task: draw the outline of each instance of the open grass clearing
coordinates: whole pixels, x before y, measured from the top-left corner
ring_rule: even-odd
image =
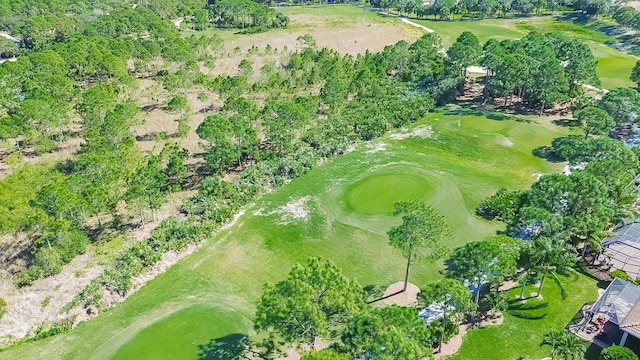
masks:
[[[262,292],[262,284],[283,279],[294,263],[305,261],[308,256],[319,256],[334,261],[350,277],[355,277],[363,285],[376,285],[383,289],[401,279],[404,273],[404,260],[400,253],[388,245],[385,232],[399,220],[387,213],[388,205],[378,208],[376,215],[347,205],[344,201],[363,178],[382,182],[391,173],[428,180],[427,192],[421,193],[436,210],[443,214],[455,233],[451,248],[494,233],[504,226],[499,223],[486,221],[473,215],[476,204],[499,187],[524,188],[535,180],[535,173],[557,172],[563,164],[552,164],[531,155],[532,148],[550,143],[553,138],[566,134],[567,129],[556,127],[544,119],[526,119],[496,114],[472,113],[454,109],[449,111],[430,114],[419,124],[399,133],[414,133],[413,129],[429,125],[432,130],[431,137],[415,136],[397,140],[389,136],[381,138],[385,150],[370,153],[371,147],[363,145],[347,155],[332,159],[304,176],[258,200],[235,225],[146,285],[126,301],[88,322],[82,323],[69,333],[12,348],[0,353],[0,358],[38,358],[45,349],[50,358],[124,358],[134,350],[139,357],[175,358],[164,343],[167,337],[160,337],[154,343],[150,334],[161,333],[173,324],[186,334],[178,340],[195,342],[185,348],[185,357],[189,358],[199,346],[208,344],[199,325],[186,326],[180,314],[188,318],[193,305],[207,307],[210,339],[228,338],[229,334],[250,334],[250,324],[255,302]],[[420,286],[441,277],[442,263],[418,262],[412,269],[411,281]],[[363,192],[358,196],[361,206],[377,208],[377,194]],[[389,203],[397,192],[391,188],[384,203]],[[381,188],[375,183],[370,192],[379,192]],[[157,355],[156,349],[168,349],[161,355]],[[513,143],[505,146],[505,137]]]

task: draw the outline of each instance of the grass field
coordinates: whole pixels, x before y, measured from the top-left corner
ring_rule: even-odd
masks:
[[[531,299],[524,302],[514,300],[520,293],[519,286],[506,293],[510,302],[509,309],[504,312],[504,322],[499,326],[489,326],[471,331],[465,335],[463,345],[457,354],[448,358],[452,360],[517,359],[522,356],[526,358],[537,359],[548,357],[550,353],[550,347],[540,345],[545,334],[553,330],[562,330],[578,314],[580,309],[585,303],[590,302],[597,298],[597,292],[596,281],[583,275],[573,277],[562,277],[562,282],[568,293],[566,300],[561,298],[559,286],[552,282],[545,283],[543,291],[543,300]],[[530,286],[526,288],[526,294],[537,291],[536,287]]]
[[[386,286],[402,279],[404,262],[401,254],[388,245],[385,232],[398,221],[389,214],[393,201],[411,197],[423,198],[445,217],[456,235],[450,244],[452,248],[494,233],[504,225],[483,220],[473,215],[474,209],[480,200],[502,186],[524,188],[535,180],[535,174],[558,171],[561,165],[549,163],[531,155],[530,150],[568,132],[543,120],[529,120],[494,114],[483,114],[452,110],[428,115],[425,120],[412,128],[359,148],[344,156],[333,159],[286,186],[262,198],[241,217],[235,226],[213,238],[201,249],[153,280],[123,303],[66,334],[16,347],[0,353],[1,359],[38,358],[46,348],[48,358],[128,359],[133,358],[176,358],[178,349],[172,342],[180,345],[180,358],[195,358],[202,347],[216,339],[224,341],[242,338],[243,334],[250,334],[250,324],[255,302],[262,292],[262,283],[282,280],[294,263],[305,261],[308,256],[319,256],[334,261],[349,277],[354,277],[363,285]],[[412,269],[411,281],[421,286],[440,277],[441,263],[418,262]],[[403,187],[389,184],[395,174]],[[414,133],[431,137],[410,137]]]

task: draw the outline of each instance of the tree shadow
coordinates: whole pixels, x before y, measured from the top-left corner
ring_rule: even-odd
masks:
[[[500,121],[511,120],[519,122],[530,123],[531,121],[520,117],[509,114],[503,113],[498,113],[493,111],[487,110],[474,109],[464,108],[456,108],[454,109],[448,109],[445,114],[448,115],[473,116],[478,116],[485,117],[491,120]]]
[[[575,119],[571,119],[564,118],[560,119],[552,120],[552,123],[559,126],[566,127],[577,127],[581,125],[579,121]]]
[[[249,337],[245,334],[237,333],[232,334],[220,338],[212,339],[206,344],[198,345],[199,350],[198,359],[201,360],[238,360],[247,358],[245,354],[250,345]]]

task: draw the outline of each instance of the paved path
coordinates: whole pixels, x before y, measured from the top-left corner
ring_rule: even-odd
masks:
[[[424,30],[429,33],[433,33],[436,32],[432,29],[416,23],[403,16],[398,16],[402,22],[403,22],[412,26],[420,28]],[[385,15],[389,15],[391,14],[387,14]]]

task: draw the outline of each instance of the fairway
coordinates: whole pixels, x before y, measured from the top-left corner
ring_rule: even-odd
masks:
[[[237,332],[241,329],[242,319],[235,313],[227,312],[205,305],[194,305],[178,311],[146,328],[140,332],[118,350],[112,359],[126,359],[191,358],[195,359],[200,355],[206,353],[205,349],[213,338],[220,337]],[[207,349],[211,354],[215,349]]]
[[[383,288],[403,278],[405,261],[401,252],[389,246],[386,232],[400,220],[390,214],[396,200],[423,199],[445,218],[455,234],[448,246],[452,249],[465,243],[481,239],[505,228],[503,224],[484,220],[474,215],[476,204],[501,187],[524,189],[536,180],[536,174],[556,172],[564,165],[549,163],[532,155],[531,150],[567,133],[567,129],[555,126],[543,118],[523,118],[451,108],[440,112],[429,114],[419,123],[370,143],[362,144],[346,155],[334,158],[285,186],[265,195],[245,211],[234,226],[210,239],[202,248],[153,280],[115,308],[65,334],[25,344],[0,353],[1,359],[36,358],[45,347],[52,358],[139,358],[147,354],[156,359],[197,359],[199,346],[217,338],[232,349],[235,341],[251,334],[251,318],[265,282],[275,282],[283,279],[296,262],[304,262],[310,256],[318,256],[332,261],[363,286],[374,285]],[[443,261],[430,262],[418,260],[412,268],[410,281],[420,286],[442,278]],[[186,351],[178,356],[175,352],[178,347]]]

